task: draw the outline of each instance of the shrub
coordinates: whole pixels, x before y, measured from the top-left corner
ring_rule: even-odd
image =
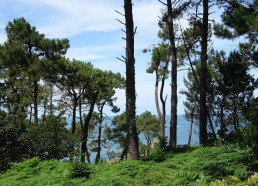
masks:
[[[79,162],[73,162],[72,164],[71,162],[70,171],[70,177],[73,178],[89,178],[90,174],[91,174],[91,169],[86,165],[88,164],[84,164]]]

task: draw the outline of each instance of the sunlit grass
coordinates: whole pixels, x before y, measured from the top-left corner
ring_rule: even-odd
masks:
[[[19,163],[15,163],[8,171],[0,175],[0,185],[6,186],[25,185],[90,185],[94,186],[105,185],[115,185],[119,186],[128,185],[233,185],[239,185],[243,184],[248,185],[254,185],[258,180],[258,175],[252,171],[255,163],[255,156],[248,150],[241,150],[236,147],[228,148],[220,146],[218,147],[194,147],[182,149],[175,153],[159,153],[153,154],[139,161],[134,161],[130,160],[121,162],[109,163],[103,163],[96,165],[79,166],[80,164],[75,165],[68,162],[59,162],[55,160],[49,161],[41,161],[36,158]],[[86,174],[90,177],[83,177],[83,169],[87,169]],[[80,175],[80,178],[72,178],[71,175]],[[75,171],[80,171],[79,174],[74,174]]]

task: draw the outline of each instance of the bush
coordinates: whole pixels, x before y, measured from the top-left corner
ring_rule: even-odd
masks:
[[[79,162],[73,162],[72,164],[71,162],[70,171],[70,176],[68,177],[75,178],[89,178],[89,177],[91,173],[91,169],[86,165],[88,164],[84,164]]]

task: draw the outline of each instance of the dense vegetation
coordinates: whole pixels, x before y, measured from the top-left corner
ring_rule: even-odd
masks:
[[[249,149],[241,150],[236,146],[224,147],[219,146],[215,147],[179,147],[177,152],[171,153],[167,153],[163,152],[155,153],[139,161],[125,161],[119,162],[101,163],[97,165],[86,165],[78,163],[60,162],[54,160],[42,161],[37,158],[30,159],[20,163],[16,163],[5,173],[0,176],[0,185],[6,186],[25,185],[114,185],[219,185],[255,185],[258,181],[258,175],[254,172],[258,167],[253,154]]]
[[[155,74],[155,101],[158,117],[147,111],[136,116],[135,64],[134,51],[134,36],[137,30],[134,26],[132,0],[124,0],[124,13],[117,12],[125,19],[121,23],[125,26],[126,54],[121,60],[126,64],[126,79],[121,74],[95,68],[92,63],[64,57],[69,47],[68,39],[49,39],[23,18],[18,18],[7,23],[6,28],[7,39],[0,47],[0,172],[0,185],[52,185],[56,184],[69,185],[207,185],[229,185],[246,184],[254,185],[258,180],[257,172],[258,136],[258,99],[254,93],[258,85],[258,81],[250,71],[257,67],[258,19],[258,1],[216,0],[214,4],[210,0],[160,1],[164,6],[158,24],[160,28],[158,35],[161,41],[143,52],[151,52],[151,61],[146,72]],[[186,68],[188,73],[184,80],[186,89],[180,92],[186,96],[185,107],[185,116],[191,123],[188,146],[191,142],[192,125],[198,125],[199,147],[178,147],[177,142],[177,103],[178,99],[177,82],[177,72],[180,67]],[[126,111],[115,116],[110,125],[105,125],[106,117],[104,111],[107,106],[115,114],[121,110],[115,104],[116,99],[115,94],[117,89],[126,89]],[[233,51],[221,51],[211,45],[213,37],[225,39],[244,38]],[[170,121],[166,121],[166,112],[167,96],[163,93],[168,77],[171,77]],[[222,8],[222,23],[209,22],[213,6]],[[169,137],[165,136],[165,122],[170,122]],[[179,21],[187,17],[188,27],[182,28]],[[121,162],[107,163],[102,159],[107,159]],[[106,149],[106,157],[101,157],[102,149]],[[139,134],[145,137],[144,141],[139,141]],[[71,118],[71,124],[67,125],[67,118]],[[91,164],[93,159],[95,165]]]

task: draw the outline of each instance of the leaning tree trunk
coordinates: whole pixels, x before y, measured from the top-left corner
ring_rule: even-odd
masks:
[[[200,145],[205,145],[207,141],[207,108],[206,103],[207,83],[207,55],[208,35],[208,15],[209,17],[208,8],[209,10],[208,4],[208,0],[203,0],[203,25],[202,32],[201,51],[201,64],[200,83],[200,116],[199,135],[199,139]]]
[[[167,24],[169,33],[169,38],[171,51],[172,57],[172,67],[171,71],[172,75],[171,76],[172,80],[171,91],[171,114],[170,129],[170,133],[169,148],[172,150],[176,149],[177,139],[177,52],[175,44],[175,35],[174,31],[173,18],[172,5],[171,0],[167,0],[168,18]]]
[[[126,120],[127,124],[129,127],[129,154],[132,159],[139,159],[139,157],[138,134],[136,124],[136,117],[135,119],[136,111],[136,100],[135,79],[135,68],[134,47],[134,33],[135,35],[132,8],[132,4],[131,0],[124,0],[125,19],[126,33]]]
[[[85,121],[83,127],[83,136],[81,146],[81,162],[84,163],[85,163],[85,155],[87,158],[87,160],[90,164],[90,159],[88,153],[87,144],[88,138],[89,126],[92,115],[94,110],[95,100],[94,98],[92,102],[91,102],[89,111],[85,119]]]

